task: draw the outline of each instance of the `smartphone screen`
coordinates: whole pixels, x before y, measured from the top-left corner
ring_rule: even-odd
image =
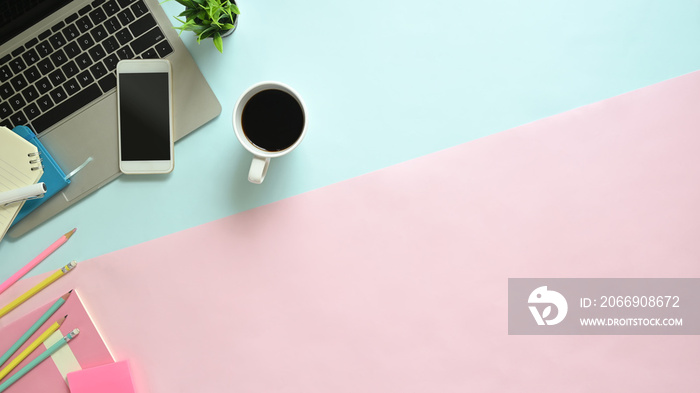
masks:
[[[118,73],[120,91],[119,98],[121,133],[121,161],[144,161],[171,160],[170,136],[169,89],[169,74],[165,72],[150,72],[146,73]]]

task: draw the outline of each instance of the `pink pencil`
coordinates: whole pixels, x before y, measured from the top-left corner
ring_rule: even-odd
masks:
[[[65,234],[51,245],[45,250],[3,283],[0,286],[0,293],[4,292],[8,288],[26,274],[47,257],[66,242],[75,232],[76,228]]]

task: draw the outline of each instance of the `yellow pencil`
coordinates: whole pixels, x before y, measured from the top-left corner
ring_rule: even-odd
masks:
[[[66,315],[64,318],[54,323],[35,340],[23,351],[6,366],[5,368],[0,371],[0,380],[10,373],[13,369],[27,357],[61,326],[67,317]]]
[[[0,310],[0,318],[2,317],[27,300],[70,271],[78,264],[74,260],[62,268],[58,270],[53,274],[23,294]]]

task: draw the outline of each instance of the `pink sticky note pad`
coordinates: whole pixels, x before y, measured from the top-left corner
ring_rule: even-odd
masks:
[[[67,374],[68,383],[71,393],[92,393],[96,392],[107,393],[133,393],[134,390],[129,367],[127,361],[121,361],[96,367],[85,369]]]

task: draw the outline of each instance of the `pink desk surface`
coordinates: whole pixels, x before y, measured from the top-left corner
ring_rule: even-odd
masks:
[[[244,392],[572,392],[621,391],[631,392],[696,391],[700,381],[700,336],[507,336],[507,278],[515,277],[700,277],[700,72],[691,74],[356,178],[80,263],[76,269],[22,308],[34,307],[76,286],[117,360],[129,359],[139,393]],[[40,278],[24,281],[0,297],[3,303]]]

